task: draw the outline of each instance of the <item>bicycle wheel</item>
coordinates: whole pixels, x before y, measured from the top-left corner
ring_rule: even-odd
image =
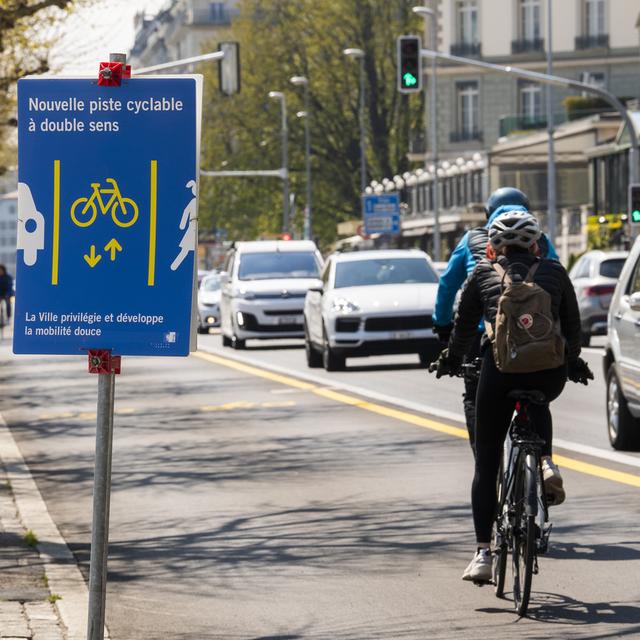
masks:
[[[514,581],[513,592],[515,608],[520,616],[525,616],[529,605],[535,556],[535,513],[531,513],[531,490],[534,494],[534,502],[538,499],[535,495],[536,487],[535,468],[526,463],[531,458],[536,459],[532,456],[527,456],[527,460],[521,458],[519,469],[519,476],[514,494],[515,502],[515,526],[513,532],[513,543],[512,564]]]
[[[88,227],[94,222],[97,216],[97,208],[94,201],[84,197],[74,201],[71,207],[70,214],[73,221],[78,227]],[[83,207],[78,215],[76,215],[76,211],[77,207],[85,203],[89,203],[87,207]]]
[[[508,525],[508,520],[505,516],[505,511],[504,496],[506,492],[506,483],[507,479],[504,472],[504,455],[500,463],[497,485],[497,500],[498,510],[492,532],[492,546],[493,552],[492,565],[493,579],[496,597],[502,598],[504,594],[504,589],[506,572],[508,549],[508,544],[505,538],[505,532]]]
[[[113,205],[111,211],[111,215],[113,220],[116,225],[125,228],[132,226],[137,221],[138,215],[138,206],[131,198],[122,198],[120,202],[116,201]],[[130,205],[131,211],[129,214],[127,205]]]

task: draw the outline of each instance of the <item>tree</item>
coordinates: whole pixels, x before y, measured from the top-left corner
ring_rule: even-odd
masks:
[[[15,96],[14,87],[17,80],[25,75],[46,73],[49,69],[48,52],[47,25],[51,25],[63,15],[59,12],[72,6],[73,0],[0,0],[0,174],[6,172],[6,166],[12,162],[14,151],[10,142],[13,129],[17,123],[15,116]]]
[[[365,50],[367,154],[369,177],[389,175],[408,170],[407,151],[411,129],[419,126],[423,113],[420,97],[403,96],[396,91],[395,37],[423,26],[410,12],[414,2],[405,0],[243,0],[241,16],[233,26],[233,37],[240,42],[242,61],[242,92],[231,98],[217,94],[217,76],[207,73],[207,94],[216,96],[205,107],[203,169],[220,169],[276,168],[280,166],[280,105],[266,96],[270,90],[283,91],[287,94],[291,182],[292,189],[304,203],[304,127],[294,114],[303,108],[302,91],[290,85],[289,78],[297,74],[309,78],[312,149],[314,233],[325,245],[336,237],[336,222],[360,217],[360,150],[358,116],[359,67],[341,53],[345,47],[358,47]],[[224,226],[232,238],[250,238],[280,232],[282,215],[281,182],[275,179],[203,178],[200,220],[203,230]],[[291,223],[299,231],[303,217],[300,206]]]

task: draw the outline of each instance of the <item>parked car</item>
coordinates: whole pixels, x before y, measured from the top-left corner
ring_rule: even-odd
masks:
[[[222,275],[221,318],[222,345],[244,349],[247,339],[303,338],[303,306],[307,289],[320,286],[319,275],[323,259],[312,241],[256,241],[236,243],[227,256],[225,271]]]
[[[437,261],[432,263],[437,273],[440,277],[444,272],[448,266],[448,262],[444,261]]]
[[[418,353],[421,363],[427,364],[435,358],[441,347],[432,327],[432,318],[438,284],[438,276],[427,254],[416,250],[400,250],[378,251],[373,250],[338,254],[329,257],[322,273],[322,285],[310,289],[305,300],[304,310],[306,358],[309,367],[323,366],[327,371],[343,369],[347,357],[405,353]]]
[[[211,327],[216,327],[220,325],[220,311],[219,307],[221,291],[220,277],[217,273],[203,277],[199,287],[197,296],[198,318],[198,333],[207,333]]]
[[[626,251],[610,252],[595,250],[586,253],[578,259],[569,274],[575,289],[580,311],[582,335],[582,346],[588,346],[593,335],[605,335],[607,331],[607,314],[615,288],[617,282],[628,254]]]
[[[603,362],[607,393],[607,419],[608,433],[611,444],[615,449],[634,449],[640,447],[640,237],[634,244],[620,275],[609,307],[608,318],[609,327]]]

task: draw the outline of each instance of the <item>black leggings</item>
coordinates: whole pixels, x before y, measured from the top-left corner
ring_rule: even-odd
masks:
[[[465,373],[464,378],[464,383],[463,402],[466,424],[469,436],[469,442],[475,457],[475,433],[476,411],[476,400],[478,384],[478,375]],[[471,363],[480,356],[481,339],[483,334],[479,332],[474,339],[464,358],[465,362]]]
[[[496,492],[496,483],[504,442],[515,406],[515,401],[507,397],[508,392],[515,389],[536,390],[542,391],[550,402],[558,397],[564,388],[567,378],[567,365],[555,369],[523,374],[503,374],[496,368],[491,348],[486,348],[484,353],[477,394],[476,404],[475,473],[472,486],[472,502],[475,531],[478,543],[490,543],[492,523],[497,505]],[[544,457],[552,454],[552,421],[549,405],[531,405],[530,407],[530,415],[538,433],[546,442],[541,452]]]

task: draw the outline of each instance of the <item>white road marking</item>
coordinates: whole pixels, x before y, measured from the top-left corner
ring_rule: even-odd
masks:
[[[424,404],[410,401],[374,391],[362,387],[328,379],[322,376],[270,364],[231,352],[218,350],[210,347],[199,346],[199,350],[278,373],[338,390],[349,392],[366,398],[413,411],[452,421],[461,424],[465,423],[464,415]],[[625,465],[640,468],[640,458],[630,455],[614,451],[582,444],[554,437],[554,447]],[[602,349],[594,348],[587,348],[591,351],[601,353]]]

